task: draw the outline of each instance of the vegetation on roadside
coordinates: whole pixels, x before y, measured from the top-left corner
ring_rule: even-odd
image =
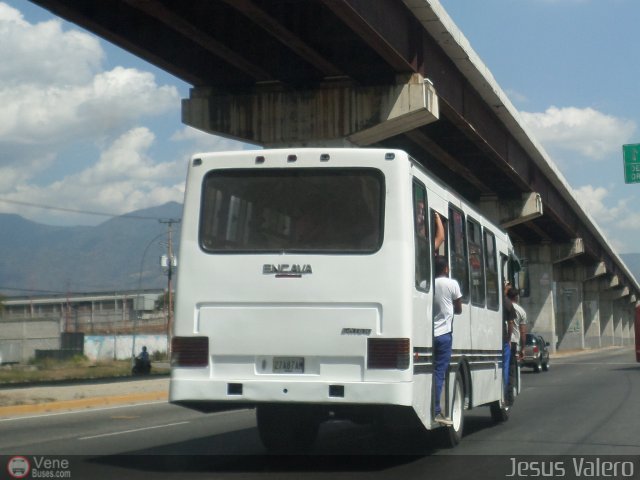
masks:
[[[11,384],[70,380],[95,379],[132,376],[131,371],[132,364],[130,360],[92,361],[85,356],[79,355],[67,360],[45,359],[32,361],[29,365],[7,365],[0,368],[0,384]],[[169,372],[168,363],[159,365],[152,364],[151,375],[165,374]]]

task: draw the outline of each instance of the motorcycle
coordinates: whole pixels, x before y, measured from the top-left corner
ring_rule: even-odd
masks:
[[[134,364],[132,368],[132,375],[148,375],[151,370],[151,363],[149,360],[145,360],[139,357],[135,357]]]

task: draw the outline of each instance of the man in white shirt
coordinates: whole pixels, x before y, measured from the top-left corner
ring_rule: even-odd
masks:
[[[452,421],[443,415],[440,404],[440,399],[444,382],[445,374],[449,367],[452,349],[452,327],[454,315],[462,313],[462,295],[459,284],[456,280],[449,278],[449,266],[447,257],[438,256],[435,260],[434,305],[433,311],[434,333],[434,371],[436,391],[435,404],[435,420],[444,425],[452,425]]]
[[[518,359],[521,358],[527,331],[527,316],[525,310],[518,303],[519,297],[519,293],[516,288],[512,287],[507,292],[507,296],[511,302],[515,313],[514,324],[511,335],[511,355],[509,369],[509,386],[515,385],[516,380],[517,364]],[[511,405],[513,402],[513,388],[508,388],[508,400]]]

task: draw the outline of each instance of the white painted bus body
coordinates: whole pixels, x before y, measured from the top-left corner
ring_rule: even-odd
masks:
[[[403,151],[382,149],[282,149],[202,154],[193,156],[189,164],[181,234],[173,332],[174,341],[198,336],[206,349],[206,361],[194,366],[173,360],[170,387],[170,402],[204,410],[219,406],[312,405],[327,411],[368,412],[406,410],[427,429],[434,428],[432,401],[433,338],[432,315],[432,288],[422,292],[416,285],[413,184],[417,181],[426,187],[428,207],[447,219],[452,205],[493,231],[497,251],[507,257],[512,247],[507,236],[440,184]],[[368,252],[206,251],[201,236],[204,183],[211,172],[268,170],[273,173],[311,169],[373,169],[382,181],[382,214],[379,246]],[[456,373],[460,371],[465,383],[464,409],[502,401],[502,311],[473,306],[469,301],[454,321],[452,366],[449,371],[447,403],[449,412],[454,396],[452,390]],[[378,339],[407,339],[409,349],[407,361],[398,368],[369,368],[368,349]],[[274,372],[275,362],[286,371]],[[300,365],[291,359],[303,359],[303,373]],[[330,199],[330,189],[323,193]]]

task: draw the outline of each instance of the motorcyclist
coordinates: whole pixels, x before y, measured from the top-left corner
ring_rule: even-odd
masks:
[[[138,356],[138,357],[142,362],[147,363],[149,362],[149,356],[146,345],[145,347],[144,345],[141,352]]]
[[[143,346],[140,354],[135,357],[135,364],[133,370],[133,374],[147,374],[150,372],[151,366],[149,354],[146,346]]]

